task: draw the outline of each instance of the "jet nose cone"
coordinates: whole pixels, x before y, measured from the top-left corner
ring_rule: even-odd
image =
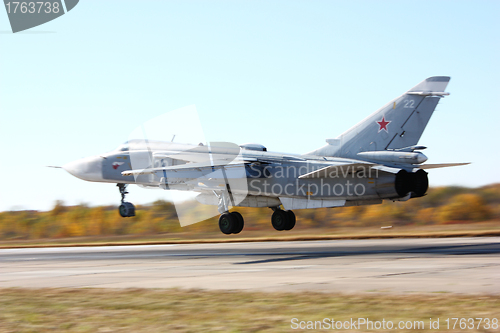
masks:
[[[77,160],[66,164],[61,167],[72,175],[83,180],[90,181],[103,181],[102,172],[102,158],[98,156],[94,156]]]
[[[422,153],[419,153],[417,157],[417,163],[420,164],[426,162],[428,160],[427,156]]]

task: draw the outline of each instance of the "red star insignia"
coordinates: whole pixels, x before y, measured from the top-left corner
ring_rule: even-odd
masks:
[[[384,131],[388,132],[387,125],[392,121],[387,121],[386,122],[385,117],[384,115],[381,121],[376,121],[376,122],[380,127],[378,131],[379,133],[382,130],[386,130]]]

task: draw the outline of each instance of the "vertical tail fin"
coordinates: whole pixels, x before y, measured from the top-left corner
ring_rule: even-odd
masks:
[[[398,149],[412,146],[417,144],[423,132],[441,97],[448,95],[445,90],[451,77],[441,76],[428,78],[417,85],[402,95],[396,98],[333,140],[327,140],[327,145],[314,151],[307,153],[311,155],[346,157],[354,158],[357,153],[367,151],[377,151]]]

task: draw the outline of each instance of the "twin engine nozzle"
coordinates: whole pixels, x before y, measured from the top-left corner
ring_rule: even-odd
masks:
[[[421,169],[414,173],[404,170],[400,170],[396,175],[395,184],[395,188],[397,193],[401,198],[409,194],[407,193],[413,193],[412,197],[419,197],[424,196],[429,186],[427,172]]]

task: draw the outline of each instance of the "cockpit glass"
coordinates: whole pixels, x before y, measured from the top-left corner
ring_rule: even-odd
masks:
[[[116,150],[119,151],[129,151],[129,146],[128,142],[125,142],[125,143],[119,146]]]

